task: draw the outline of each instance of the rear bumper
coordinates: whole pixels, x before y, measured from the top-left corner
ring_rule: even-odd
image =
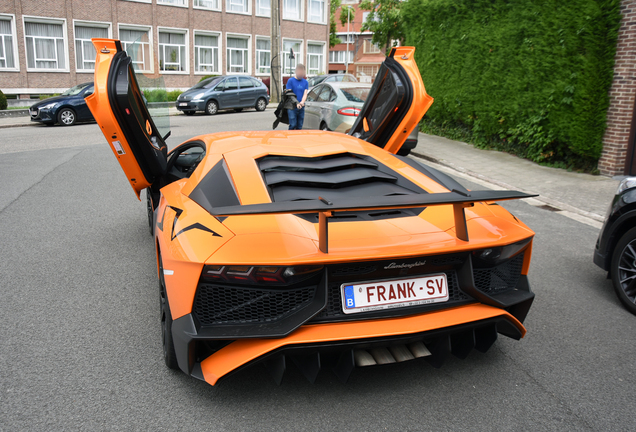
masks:
[[[222,378],[244,367],[263,361],[280,383],[289,357],[312,382],[321,368],[331,368],[344,382],[356,365],[355,353],[359,350],[387,347],[422,342],[431,354],[425,358],[432,364],[439,367],[449,353],[464,359],[473,348],[484,352],[495,342],[498,333],[517,339],[521,338],[527,333],[521,322],[506,310],[482,304],[472,304],[443,310],[397,318],[304,325],[285,337],[270,339],[244,339],[222,343],[219,350],[202,356],[201,344],[206,342],[198,335],[191,314],[173,321],[173,338],[180,368],[190,375],[214,385]]]

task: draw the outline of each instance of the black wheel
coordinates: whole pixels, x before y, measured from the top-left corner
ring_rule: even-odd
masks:
[[[239,112],[240,112],[244,109],[242,108],[235,108],[234,111],[238,113]]]
[[[154,208],[155,208],[152,197],[152,193],[150,188],[146,188],[146,194],[147,198],[146,202],[147,206],[147,213],[149,228],[151,236],[154,235]]]
[[[58,123],[61,125],[66,126],[70,126],[76,123],[76,114],[72,109],[68,108],[63,108],[58,114]]]
[[[612,280],[616,294],[623,304],[631,313],[636,314],[636,228],[633,228],[621,237],[613,251],[612,257],[611,270]]]
[[[320,130],[325,131],[330,131],[330,130],[326,123],[322,122],[320,126]]]
[[[174,347],[172,332],[172,319],[166,291],[161,256],[159,255],[160,302],[161,312],[161,318],[162,340],[163,352],[165,363],[168,368],[177,370],[179,368]]]
[[[215,115],[218,111],[218,103],[212,100],[206,104],[206,114],[213,115]]]
[[[267,106],[267,102],[265,98],[259,98],[256,103],[255,108],[258,111],[263,111],[265,110]]]
[[[410,154],[411,150],[412,149],[402,147],[398,150],[397,154],[401,156],[407,156]]]
[[[184,114],[188,116],[191,116],[195,114],[195,111],[184,111]]]

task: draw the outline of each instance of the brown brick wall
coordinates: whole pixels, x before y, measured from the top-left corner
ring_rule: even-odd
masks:
[[[603,151],[598,165],[601,173],[605,175],[623,175],[626,171],[626,160],[636,92],[636,0],[622,0],[621,10],[623,15],[619,35],[615,60],[614,77],[610,92],[610,107],[607,114],[607,128],[603,140]]]
[[[8,93],[13,89],[29,89],[33,93],[38,93],[37,89],[53,88],[63,89],[92,79],[92,73],[76,72],[73,24],[73,20],[108,22],[112,24],[112,36],[118,38],[118,23],[152,26],[152,46],[155,76],[158,74],[158,27],[166,27],[188,29],[189,47],[189,74],[163,74],[166,87],[187,88],[197,82],[202,76],[194,73],[194,30],[221,32],[221,73],[225,74],[226,66],[226,33],[239,33],[251,35],[251,74],[255,73],[255,35],[268,36],[270,32],[270,19],[255,16],[255,5],[252,1],[252,15],[225,13],[225,0],[221,0],[223,12],[193,9],[193,0],[189,0],[188,8],[184,8],[157,4],[155,0],[150,3],[145,3],[122,0],[60,0],[30,1],[0,0],[0,14],[13,14],[16,21],[16,38],[18,49],[19,72],[0,71],[0,89]],[[66,19],[69,72],[27,72],[26,55],[24,41],[23,15]],[[329,29],[327,25],[282,20],[282,37],[328,42]],[[328,45],[325,49],[325,59],[328,59]],[[302,52],[306,54],[306,44]]]

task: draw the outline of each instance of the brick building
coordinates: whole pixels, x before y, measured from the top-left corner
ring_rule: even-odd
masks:
[[[340,14],[340,9],[336,12],[337,24],[337,34],[340,38],[341,42],[330,49],[329,56],[329,73],[349,73],[354,75],[362,82],[372,82],[379,69],[379,67],[385,58],[384,49],[375,45],[371,42],[372,36],[372,32],[361,32],[361,28],[363,23],[366,19],[369,12],[359,9],[360,0],[342,0],[342,6],[351,6],[355,9],[355,13],[348,25],[341,25],[339,20]],[[350,41],[347,46],[347,39]]]
[[[243,74],[266,78],[270,72],[270,0],[53,0],[39,1],[0,0],[0,89],[8,96],[58,93],[70,87],[93,79],[95,52],[90,41],[92,37],[110,37],[122,40],[124,48],[139,40],[134,59],[137,69],[151,76],[163,75],[167,89],[191,87],[204,75],[219,74]],[[282,0],[281,5],[281,48],[287,53],[291,47],[298,54],[293,62],[300,61],[307,64],[309,73],[317,74],[326,70],[329,33],[327,0]],[[286,55],[284,62],[288,69],[291,62]]]
[[[613,81],[610,91],[610,105],[607,115],[607,127],[603,141],[603,151],[598,166],[601,173],[607,175],[636,175],[636,108],[635,104],[636,96],[636,0],[622,0],[621,5],[622,19],[618,38]]]

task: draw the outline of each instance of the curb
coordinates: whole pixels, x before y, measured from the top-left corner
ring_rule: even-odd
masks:
[[[600,215],[580,209],[566,203],[539,195],[539,196],[523,200],[536,207],[541,207],[547,210],[563,214],[565,216],[578,221],[595,227],[600,228],[605,219],[604,215]],[[444,160],[438,159],[432,156],[417,152],[411,151],[411,155],[439,165],[462,175],[470,180],[477,180],[478,183],[483,183],[487,187],[497,189],[516,190],[530,194],[537,194],[537,192],[496,180],[455,165]]]

